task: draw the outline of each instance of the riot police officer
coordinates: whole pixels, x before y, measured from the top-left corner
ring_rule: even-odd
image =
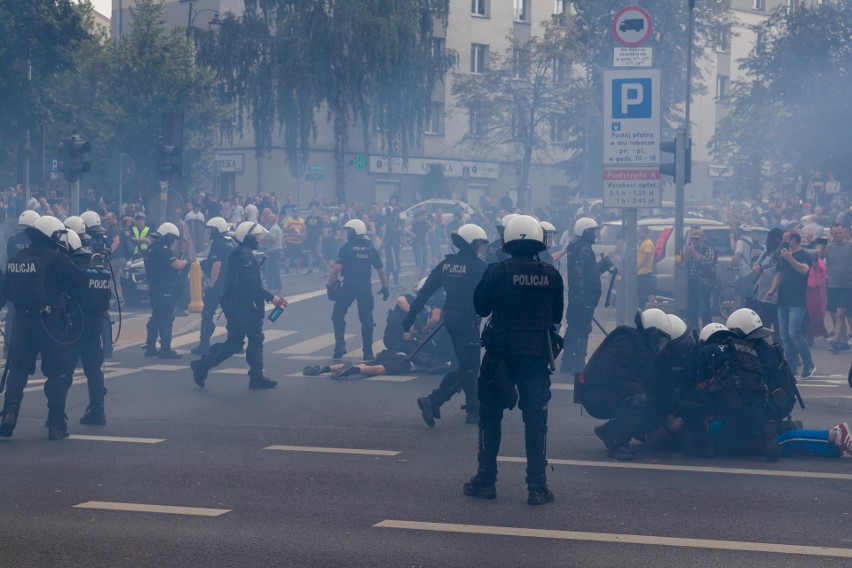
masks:
[[[503,251],[503,234],[508,223],[519,215],[514,213],[510,213],[502,217],[496,228],[499,236],[493,241],[488,244],[485,254],[485,261],[487,265],[503,261],[510,256]]]
[[[363,360],[370,360],[374,358],[372,346],[373,342],[374,321],[373,317],[374,301],[372,295],[371,272],[374,267],[380,279],[382,300],[386,301],[389,296],[386,274],[379,254],[368,238],[364,222],[359,219],[352,219],[344,225],[348,241],[341,246],[327,282],[328,298],[334,302],[331,319],[333,324],[335,339],[333,359],[341,359],[346,352],[345,343],[345,316],[351,304],[357,300],[363,347]],[[338,274],[343,276],[343,285],[338,285]]]
[[[179,231],[174,224],[167,222],[160,225],[153,235],[154,239],[147,251],[144,261],[149,286],[152,314],[147,324],[147,335],[144,353],[145,357],[158,356],[163,359],[177,359],[183,357],[171,349],[172,333],[176,295],[180,289],[179,278],[180,272],[188,262],[175,256],[171,246],[179,236]],[[160,339],[160,350],[156,350],[156,342],[158,334]]]
[[[574,401],[582,404],[586,411],[595,418],[608,420],[607,422],[594,428],[594,432],[607,448],[609,457],[619,461],[632,461],[636,457],[629,445],[631,439],[640,436],[653,427],[652,418],[654,413],[653,402],[648,393],[648,386],[657,381],[655,359],[671,339],[671,322],[665,313],[655,308],[638,313],[635,319],[636,328],[623,325],[610,332],[592,355],[583,372],[575,375]]]
[[[592,218],[579,218],[574,226],[575,240],[568,244],[565,250],[567,257],[568,303],[566,314],[565,350],[560,371],[564,373],[574,373],[582,371],[585,366],[589,335],[592,329],[592,318],[602,292],[600,276],[611,268],[613,263],[606,257],[597,262],[592,246],[596,241],[599,230],[599,224]]]
[[[547,221],[540,221],[539,224],[543,230],[545,249],[538,254],[538,259],[554,266],[555,262],[551,253],[550,249],[556,241],[556,235],[557,231],[555,226],[551,223]]]
[[[72,351],[65,340],[67,336],[79,333],[79,327],[69,329],[68,320],[77,321],[82,314],[74,302],[69,300],[67,295],[85,285],[85,274],[60,249],[59,236],[67,230],[56,217],[43,216],[25,230],[32,241],[30,246],[13,257],[9,262],[3,284],[3,296],[13,302],[16,306],[14,333],[11,339],[10,358],[7,363],[8,381],[0,425],[0,437],[10,437],[15,427],[28,378],[35,370],[36,358],[40,353],[42,361],[41,368],[47,379],[44,388],[48,406],[48,437],[53,441],[69,436],[65,406],[67,393],[72,381]]]
[[[95,253],[83,247],[82,242],[77,232],[80,227],[75,218],[69,216],[66,220],[67,233],[62,236],[62,240],[68,253],[77,266],[86,273],[86,284],[73,296],[82,310],[82,332],[72,346],[73,350],[71,374],[77,363],[78,359],[81,360],[88,387],[89,403],[84,414],[80,419],[81,424],[106,425],[104,398],[106,393],[103,370],[104,356],[102,342],[102,313],[108,309],[111,300],[110,283],[110,272],[105,266],[108,260],[103,253]]]
[[[109,260],[112,250],[107,235],[107,230],[102,226],[100,215],[94,211],[89,210],[81,213],[80,217],[85,224],[85,235],[89,237],[90,241],[87,246],[84,235],[78,233],[86,246],[95,254],[102,255],[107,271],[111,270]],[[112,323],[108,306],[103,312],[101,317],[102,333],[102,342],[104,357],[108,359],[112,358],[113,351],[112,336]]]
[[[490,265],[474,292],[474,303],[477,313],[483,317],[492,316],[482,337],[486,351],[480,372],[478,389],[480,405],[478,472],[463,488],[465,495],[490,499],[496,496],[495,484],[504,408],[514,407],[515,388],[525,426],[525,441],[527,465],[528,504],[539,505],[553,501],[554,497],[546,482],[546,464],[547,405],[550,398],[550,367],[553,358],[555,327],[561,323],[564,305],[562,277],[553,266],[534,258],[545,246],[542,228],[532,216],[520,215],[509,221],[504,232],[504,251],[512,257],[500,263]]]
[[[247,363],[249,367],[249,389],[267,389],[277,387],[277,382],[263,376],[263,335],[262,328],[266,301],[281,307],[287,306],[286,300],[269,292],[263,288],[260,265],[253,254],[259,245],[259,240],[269,232],[256,222],[246,221],[239,224],[235,231],[234,238],[238,245],[225,263],[222,304],[227,321],[227,337],[225,341],[211,346],[208,353],[198,360],[191,363],[194,380],[199,387],[204,387],[209,370],[218,365],[242,349],[246,338],[249,342],[245,350]]]
[[[27,210],[19,215],[17,231],[7,240],[7,263],[19,252],[26,249],[31,243],[30,237],[26,234],[26,228],[31,227],[40,216],[35,211]],[[7,310],[4,334],[5,339],[4,344],[4,357],[8,358],[8,351],[12,333],[15,309],[14,304],[10,302],[7,305]]]
[[[423,419],[429,427],[433,427],[436,419],[440,419],[440,406],[462,389],[465,394],[466,422],[475,425],[479,420],[476,381],[480,360],[479,332],[481,319],[475,312],[473,302],[473,292],[486,270],[486,265],[478,256],[479,248],[487,243],[487,236],[482,228],[474,224],[467,224],[451,235],[457,253],[448,255],[432,270],[411,306],[409,313],[403,321],[403,328],[408,331],[428,300],[442,286],[446,292],[446,301],[443,316],[447,330],[451,338],[458,367],[445,375],[438,387],[429,395],[417,400]]]
[[[234,243],[228,236],[229,229],[227,221],[221,217],[212,217],[206,224],[211,236],[208,257],[200,264],[206,278],[206,285],[203,295],[203,308],[201,313],[200,334],[200,341],[198,346],[192,349],[192,353],[198,355],[204,355],[208,352],[212,335],[215,329],[215,325],[213,317],[220,304],[224,286],[224,278],[226,262],[234,248]]]

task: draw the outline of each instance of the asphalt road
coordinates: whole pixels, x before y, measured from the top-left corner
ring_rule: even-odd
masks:
[[[125,312],[122,337],[107,370],[107,426],[77,425],[87,402],[83,377],[71,389],[68,406],[73,438],[48,442],[44,422],[46,407],[38,375],[32,379],[13,439],[0,441],[3,471],[0,487],[0,566],[745,566],[852,566],[852,461],[812,458],[786,459],[770,465],[757,458],[695,458],[638,447],[638,462],[623,464],[609,460],[591,430],[598,423],[572,403],[568,377],[557,375],[550,411],[549,482],[557,501],[538,508],[525,503],[523,426],[517,410],[506,415],[496,501],[482,501],[462,496],[461,486],[475,471],[476,426],[466,425],[458,396],[442,409],[443,418],[433,430],[423,425],[415,401],[437,385],[438,376],[386,377],[340,382],[300,375],[303,366],[330,360],[332,349],[330,311],[321,276],[286,276],[286,296],[294,301],[275,325],[266,322],[266,373],[280,382],[273,391],[249,391],[244,358],[234,357],[210,375],[205,389],[194,386],[188,366],[191,358],[168,362],[142,357],[145,311]],[[801,384],[808,408],[794,412],[810,428],[826,428],[848,419],[852,395],[845,378],[850,356],[829,354],[819,342],[814,350],[819,377]],[[176,344],[181,351],[195,346],[198,315],[176,319]],[[348,317],[352,360],[362,352],[354,307]],[[385,312],[393,304],[376,299],[377,339],[381,337]]]

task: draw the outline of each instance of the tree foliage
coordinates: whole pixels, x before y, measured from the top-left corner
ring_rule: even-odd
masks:
[[[543,24],[543,34],[521,42],[513,35],[509,36],[510,45],[504,54],[491,54],[487,70],[481,74],[455,73],[452,90],[458,108],[465,111],[470,121],[470,128],[461,141],[474,152],[492,156],[499,155],[504,159],[517,159],[520,163],[518,188],[526,188],[532,159],[546,156],[561,142],[578,134],[579,112],[588,106],[584,79],[571,68],[587,56],[571,21],[563,25],[549,20]],[[526,199],[525,191],[518,190],[518,206],[523,207]]]
[[[226,19],[209,60],[218,62],[225,90],[237,100],[234,131],[242,133],[245,117],[251,122],[257,152],[269,151],[280,139],[290,160],[306,163],[311,145],[316,139],[316,119],[324,108],[334,133],[337,192],[340,197],[345,197],[346,154],[352,125],[360,126],[365,146],[369,149],[376,131],[382,147],[389,152],[407,154],[409,146],[417,140],[428,112],[432,88],[454,62],[453,54],[432,51],[434,25],[446,25],[449,0],[247,0],[243,17]]]
[[[716,156],[732,167],[735,178],[743,181],[748,187],[759,188],[767,182],[782,185],[814,169],[834,170],[839,178],[850,179],[852,172],[848,151],[852,144],[852,97],[852,4],[844,2],[803,5],[793,12],[781,8],[754,30],[764,39],[741,64],[747,79],[734,85],[729,100],[729,112],[720,125],[715,142]]]

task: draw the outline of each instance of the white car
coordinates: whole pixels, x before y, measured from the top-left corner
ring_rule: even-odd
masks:
[[[466,222],[475,211],[468,203],[462,201],[449,199],[428,199],[410,207],[400,213],[400,217],[406,224],[410,224],[415,219],[418,212],[425,209],[432,217],[440,209],[442,213],[444,224],[449,223],[453,218],[454,213],[458,212],[462,214],[462,220]]]

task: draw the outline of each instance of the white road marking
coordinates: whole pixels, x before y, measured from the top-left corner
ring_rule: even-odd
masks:
[[[374,376],[364,379],[368,381],[387,382],[406,382],[420,378],[416,376],[385,375],[379,375],[378,376]]]
[[[656,464],[590,461],[582,460],[568,460],[548,458],[548,463],[556,465],[564,465],[584,467],[591,467],[648,470],[677,471],[699,473],[715,473],[779,477],[840,480],[852,481],[852,474],[841,474],[800,471],[764,470],[741,468],[708,467],[698,466],[681,466],[670,464]],[[498,461],[513,463],[526,463],[526,457],[519,457],[499,456]]]
[[[165,441],[165,439],[130,437],[100,436],[82,435],[71,434],[68,439],[92,441],[117,442],[151,444],[159,443]]]
[[[329,356],[300,355],[296,356],[291,356],[287,358],[291,360],[306,361],[325,361],[330,360]]]
[[[173,339],[171,344],[172,348],[181,347],[189,344],[198,342],[200,339],[200,332],[198,330],[179,335]],[[214,338],[225,334],[226,330],[224,326],[217,326],[214,330],[212,337]]]
[[[174,371],[187,369],[189,367],[186,365],[175,365],[155,364],[157,365],[152,365],[141,367],[142,370],[161,371]]]
[[[156,513],[197,516],[214,517],[222,515],[231,511],[227,509],[201,508],[156,505],[136,503],[106,502],[98,501],[90,501],[73,506],[75,508],[119,511]]]
[[[248,369],[246,368],[226,368],[222,369],[217,369],[211,370],[212,373],[225,374],[245,374]]]
[[[290,451],[299,452],[322,453],[357,455],[388,456],[394,456],[399,455],[402,451],[375,450],[365,449],[343,448],[320,447],[304,446],[276,445],[272,445],[263,449],[267,450]]]
[[[631,544],[751,552],[761,552],[826,557],[852,558],[852,549],[768,543],[667,537],[660,536],[586,532],[479,525],[419,522],[396,520],[385,520],[372,526],[379,528],[390,528],[455,533],[540,538],[575,541]]]
[[[330,347],[335,344],[334,333],[325,333],[308,340],[300,342],[274,352],[278,354],[300,355],[313,353],[322,349]],[[345,338],[348,339],[355,337],[355,334],[345,334]]]
[[[553,383],[555,384],[551,384],[551,390],[559,390],[574,391],[573,386],[572,384],[560,383]]]

